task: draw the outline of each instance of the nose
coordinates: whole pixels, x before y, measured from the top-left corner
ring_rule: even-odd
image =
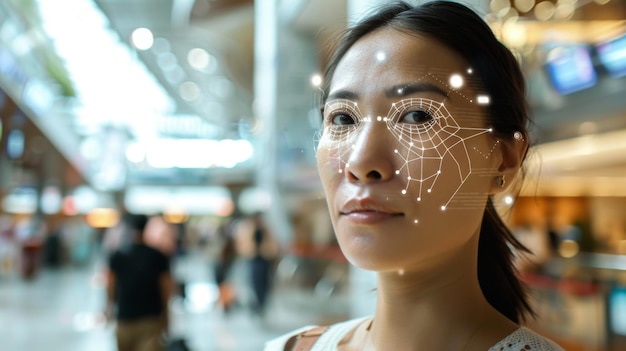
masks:
[[[387,129],[386,123],[373,121],[365,124],[354,138],[351,152],[345,165],[344,173],[350,182],[370,183],[390,180],[395,175],[394,158],[394,146],[390,139],[391,135]]]

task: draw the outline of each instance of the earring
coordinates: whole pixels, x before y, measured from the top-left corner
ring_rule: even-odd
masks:
[[[495,180],[496,185],[498,185],[500,187],[504,187],[505,183],[506,183],[504,175],[500,175],[496,177]]]
[[[513,135],[513,138],[517,141],[522,141],[524,140],[522,132],[518,131],[515,131]]]

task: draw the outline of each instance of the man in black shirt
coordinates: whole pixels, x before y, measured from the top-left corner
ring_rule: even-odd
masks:
[[[117,323],[116,336],[119,351],[153,351],[162,350],[162,336],[168,329],[168,302],[172,294],[173,283],[170,272],[168,258],[161,252],[146,245],[143,240],[143,234],[148,218],[144,215],[127,215],[126,220],[134,238],[133,244],[114,253],[110,256],[107,277],[107,314],[111,317],[115,306]]]

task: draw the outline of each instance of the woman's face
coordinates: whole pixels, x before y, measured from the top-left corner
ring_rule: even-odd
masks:
[[[480,89],[472,70],[458,54],[432,39],[385,28],[369,34],[354,44],[339,63],[332,79],[324,110],[323,132],[317,149],[317,162],[336,234],[343,252],[353,264],[366,269],[381,271],[408,270],[455,254],[479,229],[488,193],[494,192],[494,182],[502,158],[500,143],[492,134],[484,110],[490,99]]]

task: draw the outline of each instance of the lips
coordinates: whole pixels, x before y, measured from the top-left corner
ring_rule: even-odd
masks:
[[[404,213],[385,206],[374,200],[369,198],[364,198],[362,199],[353,199],[349,201],[341,208],[340,215],[353,222],[361,224],[372,224],[404,216]]]

